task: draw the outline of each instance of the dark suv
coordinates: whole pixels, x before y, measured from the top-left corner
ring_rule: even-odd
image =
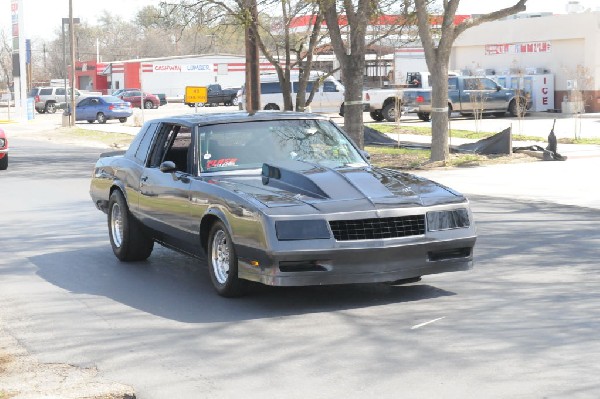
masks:
[[[55,113],[57,108],[65,108],[65,87],[49,87],[35,87],[30,90],[29,97],[34,97],[35,107],[36,111],[40,113]],[[80,96],[80,92],[75,88],[75,94],[76,98]],[[70,96],[68,96],[66,101],[70,101]]]

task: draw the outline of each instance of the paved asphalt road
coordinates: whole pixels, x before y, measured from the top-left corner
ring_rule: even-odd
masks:
[[[420,283],[404,286],[369,285],[297,288],[254,287],[249,296],[233,300],[218,297],[211,288],[206,266],[159,246],[147,262],[120,265],[110,250],[105,215],[94,208],[87,193],[91,169],[100,149],[58,145],[43,141],[30,141],[13,134],[10,169],[0,174],[2,220],[0,231],[0,322],[41,361],[97,366],[104,377],[133,386],[141,399],[233,398],[600,398],[600,276],[598,272],[600,199],[596,175],[599,160],[586,158],[552,163],[537,163],[444,171],[423,172],[470,195],[479,229],[475,270],[425,277]]]

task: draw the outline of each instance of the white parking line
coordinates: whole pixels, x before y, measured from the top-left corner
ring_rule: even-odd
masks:
[[[435,322],[445,318],[445,317],[446,316],[442,317],[429,321],[419,324],[416,325],[411,327],[411,331],[413,329],[417,329],[424,326]]]

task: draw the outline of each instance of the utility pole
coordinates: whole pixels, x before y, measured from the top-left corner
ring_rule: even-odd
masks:
[[[245,83],[246,101],[246,108],[248,112],[255,112],[261,109],[260,100],[260,76],[259,59],[258,34],[255,28],[258,21],[258,16],[256,0],[245,0],[246,10],[248,10],[248,17],[245,30],[246,66],[246,79]]]
[[[69,12],[70,34],[71,58],[71,77],[70,81],[71,99],[71,113],[70,126],[74,126],[76,120],[75,97],[75,73],[76,69],[75,60],[75,30],[73,14],[73,9],[72,0],[69,0]]]

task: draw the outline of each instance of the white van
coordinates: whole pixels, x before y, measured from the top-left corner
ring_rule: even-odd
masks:
[[[322,83],[316,92],[312,101],[306,111],[325,113],[337,113],[341,110],[344,100],[344,86],[332,76],[328,76]],[[261,96],[261,105],[264,110],[284,110],[284,104],[281,85],[277,74],[260,74]],[[325,75],[325,72],[311,71],[310,78],[306,90],[307,92],[306,97],[307,99],[313,87],[314,82],[321,76]],[[298,73],[291,73],[292,89],[292,103],[295,107],[296,95],[298,88]],[[245,109],[245,92],[242,88],[242,94],[239,104],[240,109]]]

